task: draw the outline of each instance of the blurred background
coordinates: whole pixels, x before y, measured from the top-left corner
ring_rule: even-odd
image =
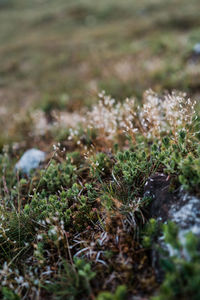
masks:
[[[104,90],[120,101],[127,97],[135,96],[141,99],[145,90],[151,88],[157,92],[175,89],[183,91],[198,100],[200,90],[200,0],[99,0],[0,0],[0,146],[10,140],[18,140],[22,138],[19,133],[26,123],[28,114],[40,110],[48,114],[50,123],[52,110],[65,110],[69,113],[80,111],[84,107],[90,107],[97,99],[98,92]]]

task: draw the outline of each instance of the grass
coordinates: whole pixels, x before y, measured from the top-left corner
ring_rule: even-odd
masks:
[[[0,53],[1,59],[0,82],[0,267],[0,298],[5,299],[61,299],[120,300],[131,299],[135,296],[158,300],[195,299],[199,298],[199,240],[189,232],[184,245],[178,238],[178,228],[172,223],[162,226],[150,218],[149,207],[152,199],[144,196],[144,186],[147,179],[156,172],[162,172],[172,179],[171,190],[181,188],[199,198],[200,190],[199,104],[197,100],[200,92],[199,71],[200,58],[195,61],[192,48],[199,40],[200,25],[197,0],[151,1],[112,0],[96,2],[89,0],[66,1],[62,0],[54,1],[0,0]],[[46,162],[28,177],[13,171],[16,162],[27,148],[37,147],[47,152]],[[158,235],[163,235],[166,243],[171,245],[176,253],[172,258],[167,252],[162,257],[162,264],[165,274],[162,284],[157,280],[151,254],[157,247]],[[187,251],[190,257],[189,262],[184,255]]]

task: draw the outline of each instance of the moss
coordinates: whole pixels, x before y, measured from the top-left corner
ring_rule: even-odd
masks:
[[[47,192],[51,193],[59,190],[63,187],[69,187],[75,182],[77,178],[76,171],[76,166],[71,164],[67,162],[63,162],[62,164],[58,164],[54,161],[52,161],[49,165],[47,169],[41,171],[41,178],[39,182],[39,187],[45,188]]]

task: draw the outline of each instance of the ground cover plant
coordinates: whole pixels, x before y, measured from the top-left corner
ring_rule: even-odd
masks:
[[[200,158],[199,73],[200,55],[194,54],[194,45],[200,41],[199,1],[117,0],[102,1],[82,0],[54,1],[0,0],[0,67],[0,299],[12,300],[16,299],[123,300],[153,300],[200,299],[200,258],[198,234],[188,232],[183,235],[179,227],[174,223],[169,221],[164,224],[157,219],[152,219],[150,207],[154,200],[152,195],[144,193],[146,181],[154,174],[164,174],[170,183],[170,190],[174,195],[178,190],[200,199]],[[38,148],[46,152],[46,160],[28,176],[13,169],[24,151],[30,148]]]
[[[7,147],[1,155],[1,178],[1,250],[1,293],[4,299],[38,298],[67,299],[126,299],[134,295],[150,297],[158,293],[157,299],[177,299],[181,294],[186,300],[189,295],[194,299],[198,299],[199,265],[198,242],[192,234],[188,235],[186,247],[191,256],[191,262],[179,257],[182,247],[177,238],[177,232],[171,224],[164,226],[164,235],[177,251],[177,257],[166,256],[163,260],[166,267],[166,276],[160,290],[151,261],[150,249],[156,245],[155,233],[163,230],[155,220],[149,222],[148,208],[152,198],[143,196],[144,185],[149,176],[157,171],[162,172],[173,178],[172,190],[182,185],[184,189],[198,195],[200,191],[200,178],[199,117],[195,109],[196,103],[183,94],[174,92],[169,95],[158,95],[150,90],[145,93],[142,106],[138,107],[136,99],[127,100],[123,103],[117,102],[111,97],[101,92],[99,101],[82,119],[82,129],[69,129],[66,139],[62,139],[49,150],[50,155],[41,170],[37,170],[29,177],[24,178],[21,174],[13,175],[14,151],[13,147]],[[179,272],[185,276],[180,275],[180,283],[176,282]],[[48,135],[56,135],[53,129]],[[184,282],[185,289],[180,288]],[[74,151],[69,152],[68,148]]]

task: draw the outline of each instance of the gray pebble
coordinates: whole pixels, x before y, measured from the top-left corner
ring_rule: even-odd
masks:
[[[196,55],[200,55],[200,43],[196,43],[193,48],[193,50]]]
[[[30,171],[39,167],[40,163],[44,161],[46,156],[45,152],[35,149],[31,149],[26,151],[17,163],[16,162],[15,169],[16,171],[20,171],[25,174],[28,175],[30,174]]]

